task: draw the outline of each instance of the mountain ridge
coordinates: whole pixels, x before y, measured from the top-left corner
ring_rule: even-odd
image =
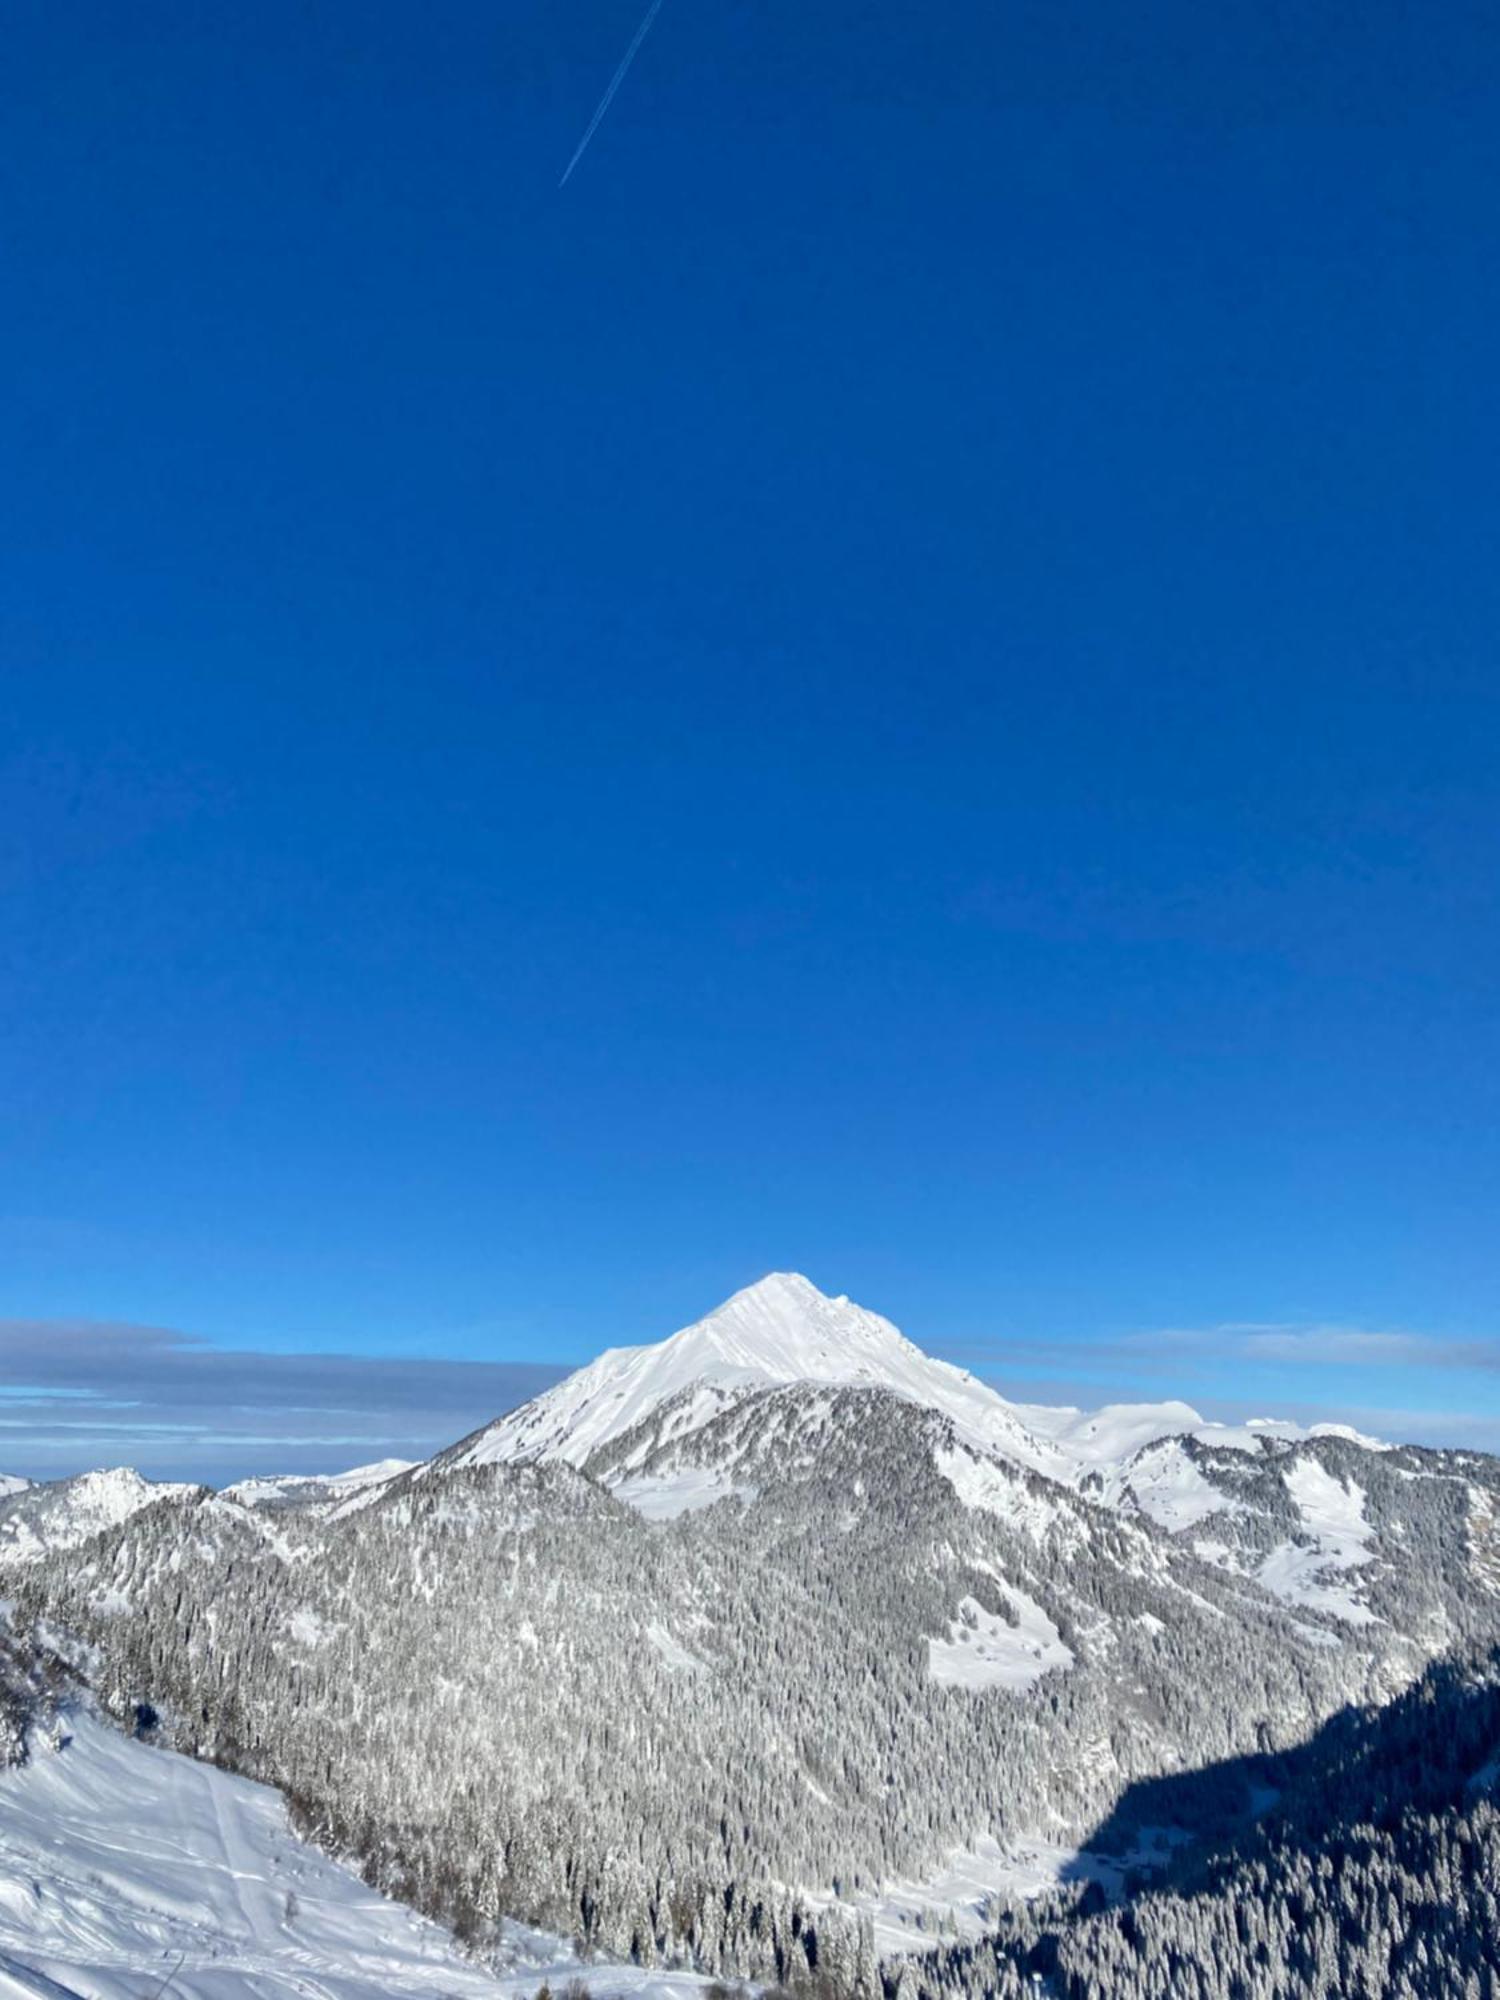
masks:
[[[888,1320],[842,1295],[828,1296],[798,1272],[774,1272],[735,1293],[714,1311],[660,1342],[607,1350],[561,1383],[472,1433],[432,1462],[447,1465],[559,1456],[579,1466],[670,1399],[701,1388],[701,1405],[682,1412],[682,1429],[706,1423],[755,1389],[801,1382],[888,1388],[911,1402],[945,1411],[973,1443],[1054,1479],[1071,1483],[1083,1462],[1110,1454],[1096,1437],[1080,1444],[1068,1419],[1078,1417],[1080,1430],[1101,1417],[1113,1418],[1123,1446],[1204,1424],[1200,1414],[1184,1403],[1116,1406],[1111,1412],[1053,1412],[1017,1405],[965,1369],[927,1354]],[[1049,1431],[1026,1418],[1057,1418]]]

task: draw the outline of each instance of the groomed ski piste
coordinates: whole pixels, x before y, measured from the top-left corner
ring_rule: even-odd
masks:
[[[468,1958],[446,1930],[368,1888],[356,1874],[296,1837],[276,1791],[123,1735],[81,1707],[50,1731],[35,1731],[28,1763],[0,1774],[0,2000],[277,2000],[518,2000],[547,1982],[555,1993],[579,1978],[596,2000],[696,2000],[706,1982],[694,1975],[613,1964],[584,1964],[561,1939],[507,1925],[497,1971]]]

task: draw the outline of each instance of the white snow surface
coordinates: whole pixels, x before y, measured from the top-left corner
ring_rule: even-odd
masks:
[[[1003,1845],[990,1836],[980,1836],[969,1848],[951,1851],[930,1877],[919,1880],[900,1877],[883,1883],[879,1890],[840,1902],[829,1892],[812,1892],[808,1899],[817,1907],[851,1909],[872,1919],[876,1952],[882,1959],[926,1951],[939,1941],[941,1924],[961,1938],[975,1938],[994,1928],[989,1913],[992,1898],[1031,1900],[1067,1882],[1097,1881],[1112,1898],[1121,1891],[1128,1866],[1140,1859],[1159,1859],[1172,1835],[1149,1831],[1141,1848],[1125,1858],[1107,1858],[1042,1835],[1024,1837]]]
[[[248,1477],[223,1488],[220,1496],[248,1507],[276,1507],[307,1502],[326,1508],[351,1509],[349,1503],[366,1503],[395,1478],[412,1469],[416,1461],[388,1458],[335,1474],[272,1474]]]
[[[616,1498],[632,1506],[649,1520],[673,1519],[732,1497],[748,1500],[754,1497],[756,1488],[743,1482],[736,1482],[727,1472],[711,1467],[689,1467],[664,1475],[622,1479],[611,1488]]]
[[[1158,1404],[1108,1405],[1092,1412],[1064,1406],[1014,1405],[1015,1413],[1033,1434],[1050,1442],[1075,1468],[1088,1470],[1119,1462],[1161,1438],[1195,1432],[1205,1421],[1193,1406],[1177,1400]]]
[[[1316,1459],[1299,1459],[1284,1475],[1284,1482],[1301,1515],[1307,1542],[1282,1542],[1266,1556],[1257,1573],[1261,1583],[1282,1601],[1332,1613],[1346,1623],[1358,1625],[1375,1622],[1373,1613],[1359,1599],[1349,1573],[1372,1561],[1373,1531],[1364,1514],[1364,1491],[1352,1479],[1346,1484],[1334,1477]]]
[[[366,1887],[355,1874],[294,1837],[276,1792],[121,1735],[84,1710],[65,1717],[62,1749],[34,1736],[30,1762],[0,1775],[0,2000],[142,2000],[163,1985],[173,2000],[520,2000],[548,1977],[553,1986],[580,1975],[597,1999],[692,2000],[706,1982],[688,1973],[647,1972],[633,1966],[580,1964],[568,1945],[544,1934],[507,1926],[494,1972],[464,1956],[448,1932]]]
[[[31,1483],[28,1479],[17,1475],[0,1475],[0,1499],[25,1491],[30,1487]]]
[[[702,1421],[748,1393],[789,1383],[812,1382],[884,1388],[949,1416],[966,1440],[1054,1478],[1069,1476],[1069,1453],[1027,1429],[1015,1407],[964,1369],[926,1355],[887,1320],[842,1296],[829,1298],[798,1273],[774,1273],[738,1293],[706,1318],[653,1345],[610,1350],[553,1389],[496,1421],[455,1453],[442,1455],[445,1466],[557,1458],[581,1467],[601,1446],[631,1430],[667,1400],[696,1385],[710,1388]]]
[[[1174,1534],[1196,1526],[1216,1515],[1244,1512],[1241,1504],[1207,1480],[1178,1437],[1155,1440],[1123,1465],[1110,1468],[1105,1480],[1105,1497],[1112,1505],[1132,1501],[1151,1519]]]
[[[979,1690],[1000,1687],[1019,1692],[1031,1686],[1048,1670],[1073,1666],[1075,1656],[1043,1609],[1025,1593],[1007,1584],[1004,1593],[1017,1616],[1016,1625],[987,1610],[972,1596],[964,1596],[944,1639],[929,1638],[929,1675],[937,1683]]]

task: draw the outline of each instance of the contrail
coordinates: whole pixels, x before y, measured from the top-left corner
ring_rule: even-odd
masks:
[[[662,0],[652,0],[598,105],[589,124],[558,183],[559,189],[566,185],[610,106],[661,7]]]

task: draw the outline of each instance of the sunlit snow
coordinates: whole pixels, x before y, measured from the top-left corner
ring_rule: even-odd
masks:
[[[963,1597],[945,1639],[929,1638],[929,1672],[933,1680],[946,1685],[980,1689],[1001,1687],[1016,1690],[1026,1689],[1050,1669],[1071,1667],[1075,1657],[1051,1620],[1033,1599],[1012,1586],[1005,1586],[1005,1596],[1017,1622],[986,1610],[972,1595]]]
[[[1329,1612],[1350,1624],[1374,1623],[1374,1615],[1359,1599],[1347,1573],[1371,1562],[1373,1532],[1365,1516],[1363,1491],[1352,1479],[1343,1484],[1314,1459],[1298,1459],[1283,1477],[1302,1519],[1307,1540],[1281,1543],[1262,1562],[1257,1575],[1264,1586],[1286,1602]]]
[[[121,1467],[91,1471],[65,1480],[33,1485],[22,1484],[0,1499],[0,1558],[8,1562],[34,1562],[52,1551],[74,1547],[103,1530],[117,1526],[158,1500],[184,1497],[195,1490],[191,1485],[149,1482],[131,1468]]]

